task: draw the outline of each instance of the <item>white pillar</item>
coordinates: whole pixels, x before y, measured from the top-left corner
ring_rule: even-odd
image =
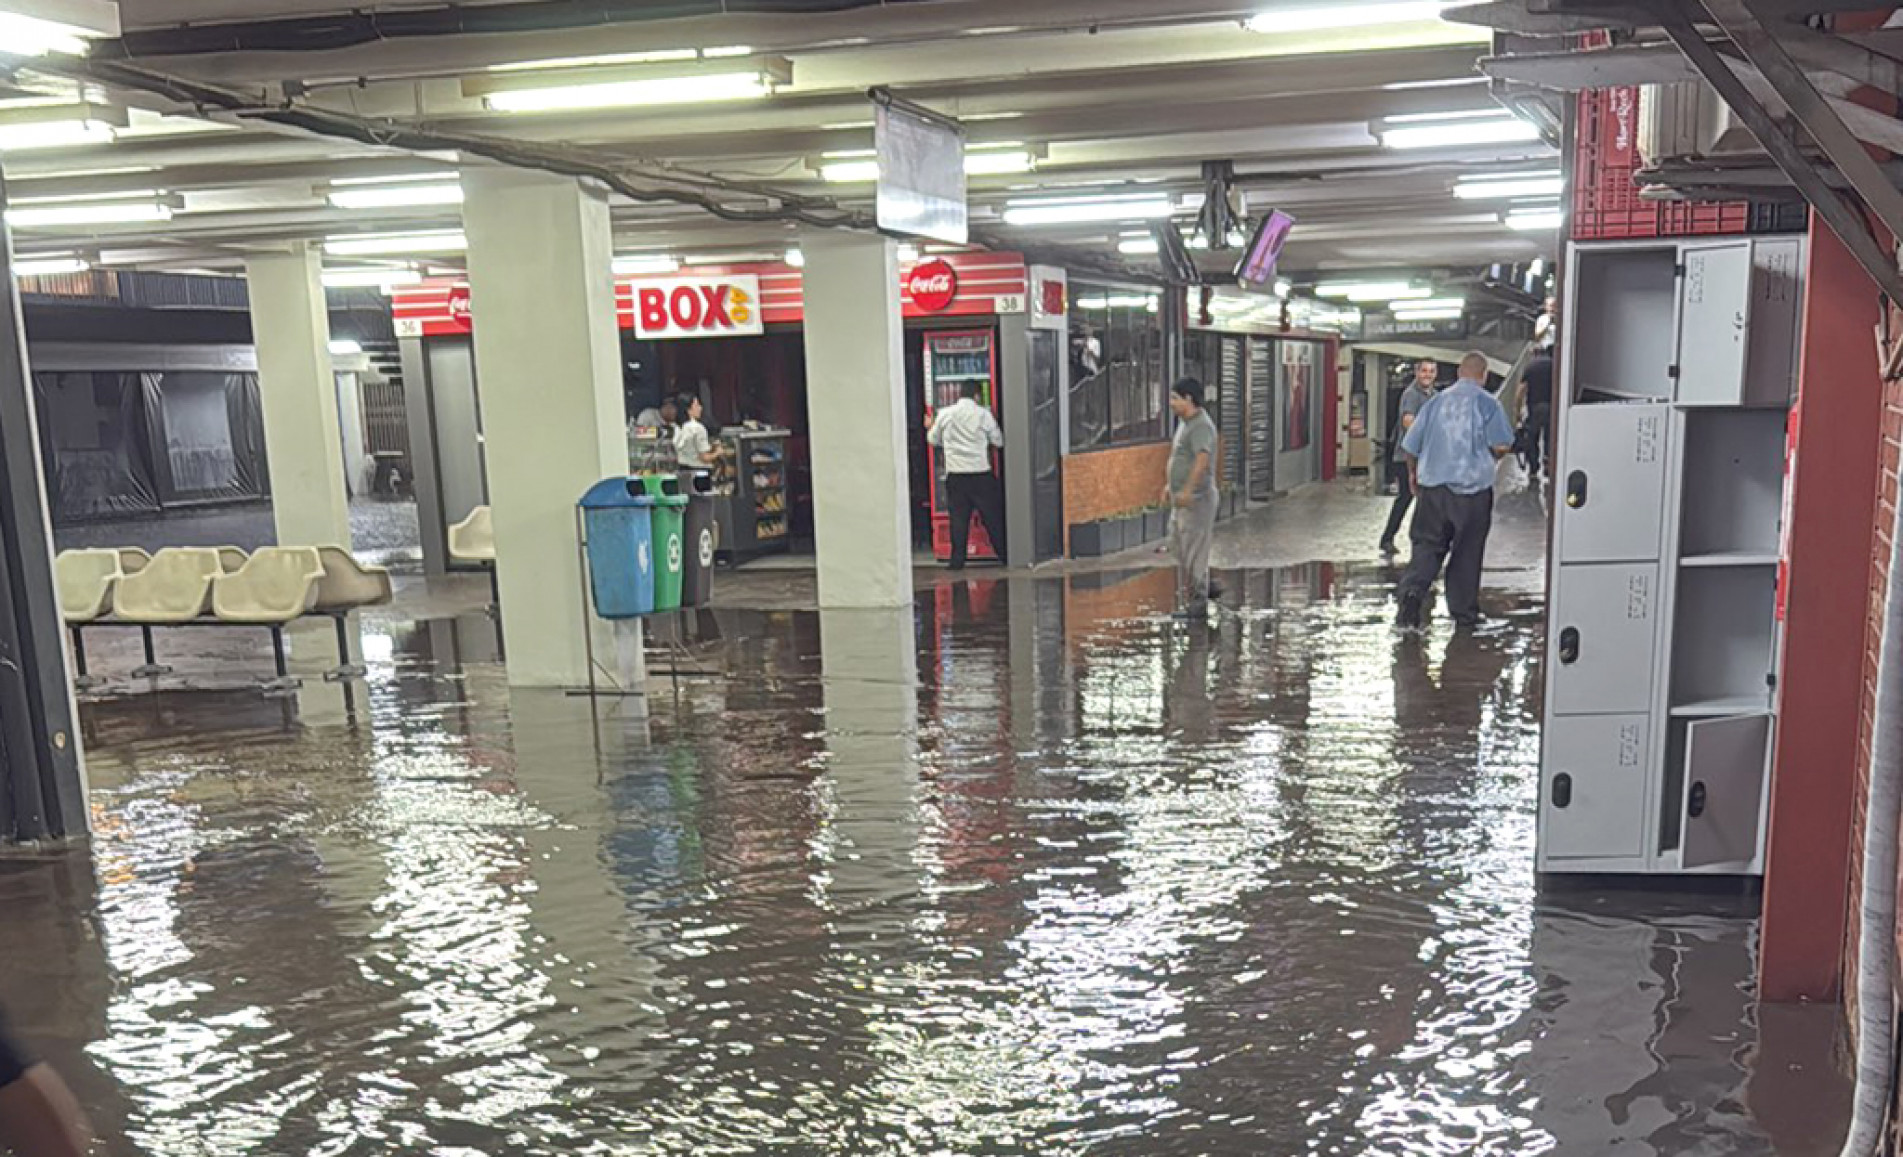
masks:
[[[896,608],[911,604],[912,592],[907,438],[924,432],[905,430],[905,383],[897,259],[894,244],[883,236],[818,229],[804,232],[804,323],[820,606],[847,608]]]
[[[588,682],[584,612],[574,519],[574,504],[593,482],[628,471],[621,362],[612,281],[612,237],[606,198],[572,179],[506,168],[470,168],[464,175],[472,319],[488,482],[497,543],[501,609],[510,683],[521,686],[579,686]],[[613,649],[597,653],[612,665]]]
[[[300,243],[291,252],[253,256],[246,264],[254,343],[258,360],[266,446],[278,544],[288,546],[327,545],[351,546],[348,498],[345,484],[336,391],[329,345],[328,315],[318,252]]]

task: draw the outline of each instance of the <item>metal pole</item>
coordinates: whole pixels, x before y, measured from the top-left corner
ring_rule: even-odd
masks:
[[[53,547],[43,482],[30,365],[14,278],[10,234],[0,234],[0,387],[0,843],[83,836],[87,828],[84,774],[74,727],[75,712],[53,576]],[[0,211],[7,201],[4,178],[0,178]]]

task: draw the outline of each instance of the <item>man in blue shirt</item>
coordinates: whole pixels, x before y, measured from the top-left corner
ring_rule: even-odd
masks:
[[[1411,530],[1413,555],[1402,584],[1398,624],[1406,629],[1420,626],[1428,591],[1446,566],[1446,601],[1457,624],[1474,625],[1479,619],[1478,597],[1485,547],[1491,525],[1496,462],[1512,450],[1515,436],[1502,405],[1483,388],[1489,368],[1485,355],[1469,352],[1460,363],[1458,381],[1425,403],[1403,438],[1401,448],[1408,458],[1418,502]]]

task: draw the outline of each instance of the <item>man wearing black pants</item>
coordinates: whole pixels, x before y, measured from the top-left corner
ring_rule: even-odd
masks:
[[[1529,364],[1523,377],[1525,412],[1522,428],[1523,451],[1530,482],[1534,483],[1547,474],[1548,468],[1554,359],[1550,348],[1539,352]]]
[[[1461,360],[1459,381],[1424,405],[1402,442],[1409,456],[1418,500],[1412,528],[1413,555],[1402,584],[1398,626],[1419,628],[1428,592],[1446,567],[1446,605],[1457,623],[1470,626],[1479,621],[1478,595],[1493,507],[1493,487],[1497,461],[1512,450],[1515,436],[1502,406],[1484,387],[1489,365],[1483,354],[1471,353]]]
[[[981,517],[1001,564],[1007,563],[1002,486],[992,469],[991,450],[1003,447],[1003,435],[991,410],[980,401],[983,383],[969,380],[962,385],[960,400],[928,420],[928,442],[942,450],[950,518],[951,548],[950,569],[963,570],[967,561],[970,520],[974,511]]]
[[[1402,439],[1415,420],[1419,412],[1434,395],[1439,371],[1437,363],[1424,359],[1417,363],[1414,380],[1402,394],[1398,416],[1400,428],[1394,440],[1394,450],[1390,457],[1390,468],[1396,479],[1397,492],[1380,542],[1380,550],[1386,557],[1396,554],[1396,539],[1415,497],[1408,460],[1400,449]]]

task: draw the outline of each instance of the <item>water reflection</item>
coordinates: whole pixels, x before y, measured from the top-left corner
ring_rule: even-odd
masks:
[[[1736,901],[1538,897],[1531,876],[1538,610],[1518,605],[1485,631],[1398,638],[1386,627],[1392,590],[1381,571],[1311,566],[1229,578],[1238,605],[1204,624],[1170,623],[1168,572],[1105,573],[1077,581],[975,581],[937,587],[914,614],[724,613],[694,625],[703,676],[641,720],[551,693],[509,690],[481,620],[418,624],[381,636],[359,712],[213,696],[91,704],[97,875],[73,857],[0,863],[11,934],[0,940],[0,993],[96,1108],[109,1154],[1246,1154],[1823,1153],[1837,1124],[1829,1010],[1780,1010],[1776,1079],[1766,1079],[1749,983],[1753,914]]]

